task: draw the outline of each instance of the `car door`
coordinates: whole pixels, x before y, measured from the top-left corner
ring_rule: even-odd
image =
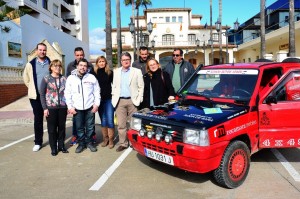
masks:
[[[268,93],[264,99],[261,99],[259,106],[259,148],[275,148],[296,147],[300,147],[300,124],[299,120],[300,112],[300,69],[295,70],[291,70],[280,79]]]

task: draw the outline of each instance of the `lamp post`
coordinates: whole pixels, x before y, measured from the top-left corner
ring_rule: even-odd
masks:
[[[226,24],[225,30],[226,31],[221,33],[225,35],[223,36],[226,36],[226,63],[228,63],[228,37],[236,34],[234,33],[230,33],[228,32],[229,28]],[[239,27],[239,23],[237,19],[235,23],[234,21],[234,31],[237,31]],[[220,23],[217,23],[216,21],[216,28],[217,32],[221,31]]]
[[[154,48],[155,46],[155,40],[153,40],[155,39],[151,40],[151,45],[153,50],[154,58],[155,56],[155,52],[156,52]]]
[[[141,45],[144,45],[144,34],[142,30],[142,27],[138,28],[137,33],[136,33],[135,29],[135,25],[132,20],[131,18],[131,22],[127,25],[129,25],[129,30],[133,36],[134,38],[133,46],[134,50],[134,56],[136,61],[136,44],[135,39],[137,35],[137,40],[138,46],[137,44],[138,49]],[[147,32],[148,30],[149,34],[151,34],[153,30],[153,24],[150,19],[150,21],[147,24]]]
[[[219,57],[219,63],[223,63],[222,60],[222,42],[221,38],[222,32],[222,28],[221,23],[219,17],[216,23],[215,21],[215,23],[216,29],[219,34],[218,33],[219,37],[218,39],[219,43],[219,54],[220,52]]]
[[[206,62],[205,63],[206,56],[206,52],[205,54],[206,48],[206,44],[204,40],[203,44],[202,49],[203,47],[204,56],[203,63],[204,67]]]
[[[195,54],[199,53],[198,52],[198,49],[200,44],[200,40],[198,38],[195,40],[196,44]]]
[[[214,64],[213,60],[214,62],[213,55],[213,41],[211,37],[208,41],[208,44],[211,48],[211,58],[212,56],[211,60],[211,64]]]

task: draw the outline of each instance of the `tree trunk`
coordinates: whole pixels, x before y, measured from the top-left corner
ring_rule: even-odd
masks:
[[[223,62],[222,51],[222,0],[219,0],[219,17],[220,25],[219,40],[219,44],[220,58],[219,63],[225,63]]]
[[[105,30],[106,34],[106,58],[108,63],[111,68],[113,67],[112,56],[112,41],[111,32],[112,30],[111,25],[111,0],[106,0],[105,5],[106,5],[106,9],[105,13],[106,17],[106,26]]]
[[[289,0],[289,57],[295,57],[295,50],[296,52],[295,45],[295,24],[294,20],[295,22],[294,13],[294,0]]]
[[[118,67],[122,66],[121,65],[121,60],[120,62],[122,52],[122,48],[121,31],[121,21],[120,4],[120,0],[116,0],[116,11],[117,27],[117,53],[118,63]]]
[[[264,58],[266,53],[265,35],[265,0],[260,0],[260,21],[261,25],[260,29],[261,35],[260,33],[261,39],[261,47],[260,58]]]
[[[214,55],[213,51],[214,49],[213,45],[214,41],[213,43],[212,28],[212,0],[210,0],[210,33],[211,47],[211,63],[209,64],[214,64]]]

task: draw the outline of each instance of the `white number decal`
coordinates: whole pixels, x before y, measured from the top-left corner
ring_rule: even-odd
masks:
[[[282,142],[284,141],[282,140],[275,140],[275,146],[283,146]]]
[[[290,139],[287,143],[288,145],[293,146],[295,145],[295,140],[294,139]]]
[[[270,142],[268,138],[267,140],[263,141],[263,145],[269,147],[270,146]]]

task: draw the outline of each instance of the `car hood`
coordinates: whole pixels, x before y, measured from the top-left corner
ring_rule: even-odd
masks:
[[[244,114],[248,112],[248,107],[244,106],[231,106],[225,105],[221,108],[222,107],[212,108],[199,108],[195,106],[191,105],[181,106],[176,104],[171,108],[156,108],[155,110],[149,111],[142,110],[134,114],[135,117],[139,117],[143,119],[162,123],[180,126],[193,127],[204,127],[209,128],[218,124],[222,123],[238,116]]]

